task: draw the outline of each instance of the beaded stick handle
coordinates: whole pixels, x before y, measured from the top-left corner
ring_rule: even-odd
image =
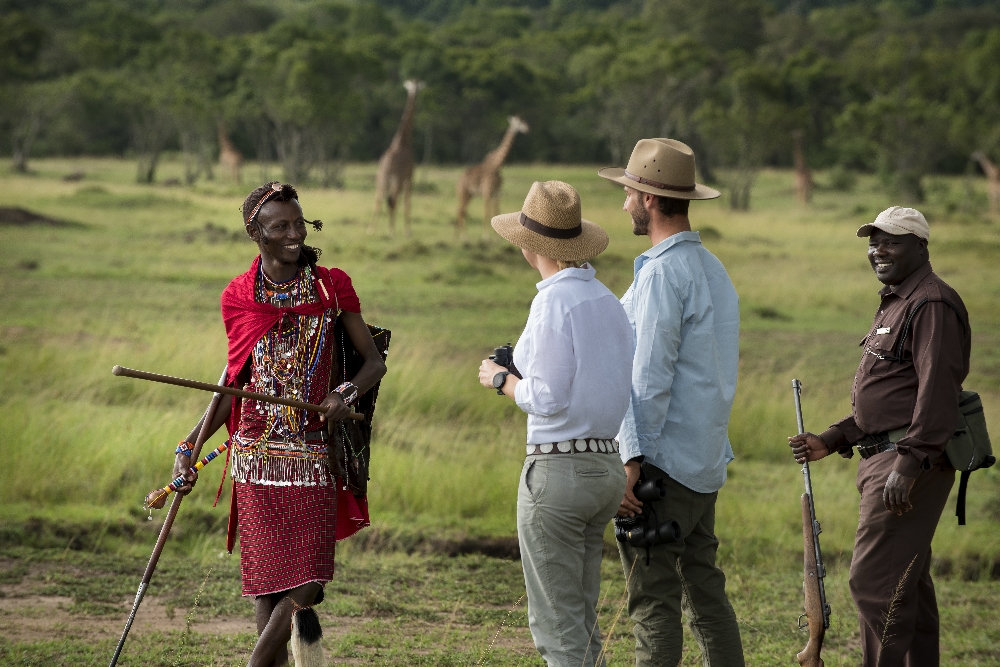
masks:
[[[179,476],[166,486],[162,488],[154,490],[147,495],[144,501],[143,509],[161,509],[165,504],[168,495],[184,485],[185,481],[183,475]],[[231,442],[227,441],[208,454],[188,470],[195,473],[202,469],[209,463],[229,448]]]

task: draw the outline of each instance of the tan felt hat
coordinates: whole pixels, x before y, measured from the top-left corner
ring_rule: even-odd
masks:
[[[671,198],[693,200],[713,199],[720,196],[719,191],[695,182],[696,165],[694,153],[690,147],[679,141],[666,138],[641,139],[634,148],[626,168],[602,168],[598,173],[601,177],[643,192]]]
[[[924,216],[915,209],[904,207],[892,206],[879,214],[873,223],[865,224],[857,230],[857,237],[869,237],[875,228],[880,229],[890,234],[897,235],[913,234],[925,240],[929,240],[929,226]]]
[[[608,234],[598,225],[582,218],[579,193],[570,185],[559,181],[533,182],[520,212],[499,215],[492,218],[491,225],[503,238],[520,247],[555,260],[576,261],[591,259],[605,250],[609,242]]]

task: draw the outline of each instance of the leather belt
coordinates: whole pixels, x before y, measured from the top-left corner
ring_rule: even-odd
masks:
[[[896,442],[904,438],[909,426],[875,434],[869,434],[856,444],[856,448],[862,459],[867,459],[880,453],[896,449]]]
[[[574,439],[551,443],[526,445],[527,456],[547,454],[565,454],[590,452],[609,453],[617,453],[619,450],[617,441],[613,439]]]

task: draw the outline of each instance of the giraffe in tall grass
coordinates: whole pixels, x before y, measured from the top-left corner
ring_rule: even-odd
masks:
[[[508,120],[508,128],[499,146],[488,153],[482,162],[467,168],[458,181],[457,190],[459,205],[456,223],[456,234],[460,237],[464,237],[468,203],[475,196],[482,196],[484,201],[484,213],[485,225],[482,232],[485,237],[491,218],[499,213],[499,193],[502,183],[500,169],[509,153],[516,134],[529,132],[529,125],[517,116],[511,116]]]
[[[406,80],[403,85],[407,92],[407,100],[399,126],[388,148],[379,160],[376,178],[376,197],[374,213],[368,231],[375,231],[383,202],[388,206],[390,233],[395,235],[395,213],[401,195],[404,203],[404,223],[406,236],[411,236],[410,202],[414,164],[412,136],[417,94],[426,84],[416,80]]]

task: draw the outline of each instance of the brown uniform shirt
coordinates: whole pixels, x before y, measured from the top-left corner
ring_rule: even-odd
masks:
[[[969,370],[971,339],[967,310],[957,292],[936,275],[928,261],[897,286],[886,286],[879,293],[882,298],[871,329],[861,343],[864,349],[852,390],[852,415],[837,422],[820,436],[831,449],[846,457],[853,456],[852,446],[866,435],[907,427],[906,435],[896,445],[897,457],[893,468],[900,474],[912,477],[940,461],[945,446],[958,424],[958,397]]]

